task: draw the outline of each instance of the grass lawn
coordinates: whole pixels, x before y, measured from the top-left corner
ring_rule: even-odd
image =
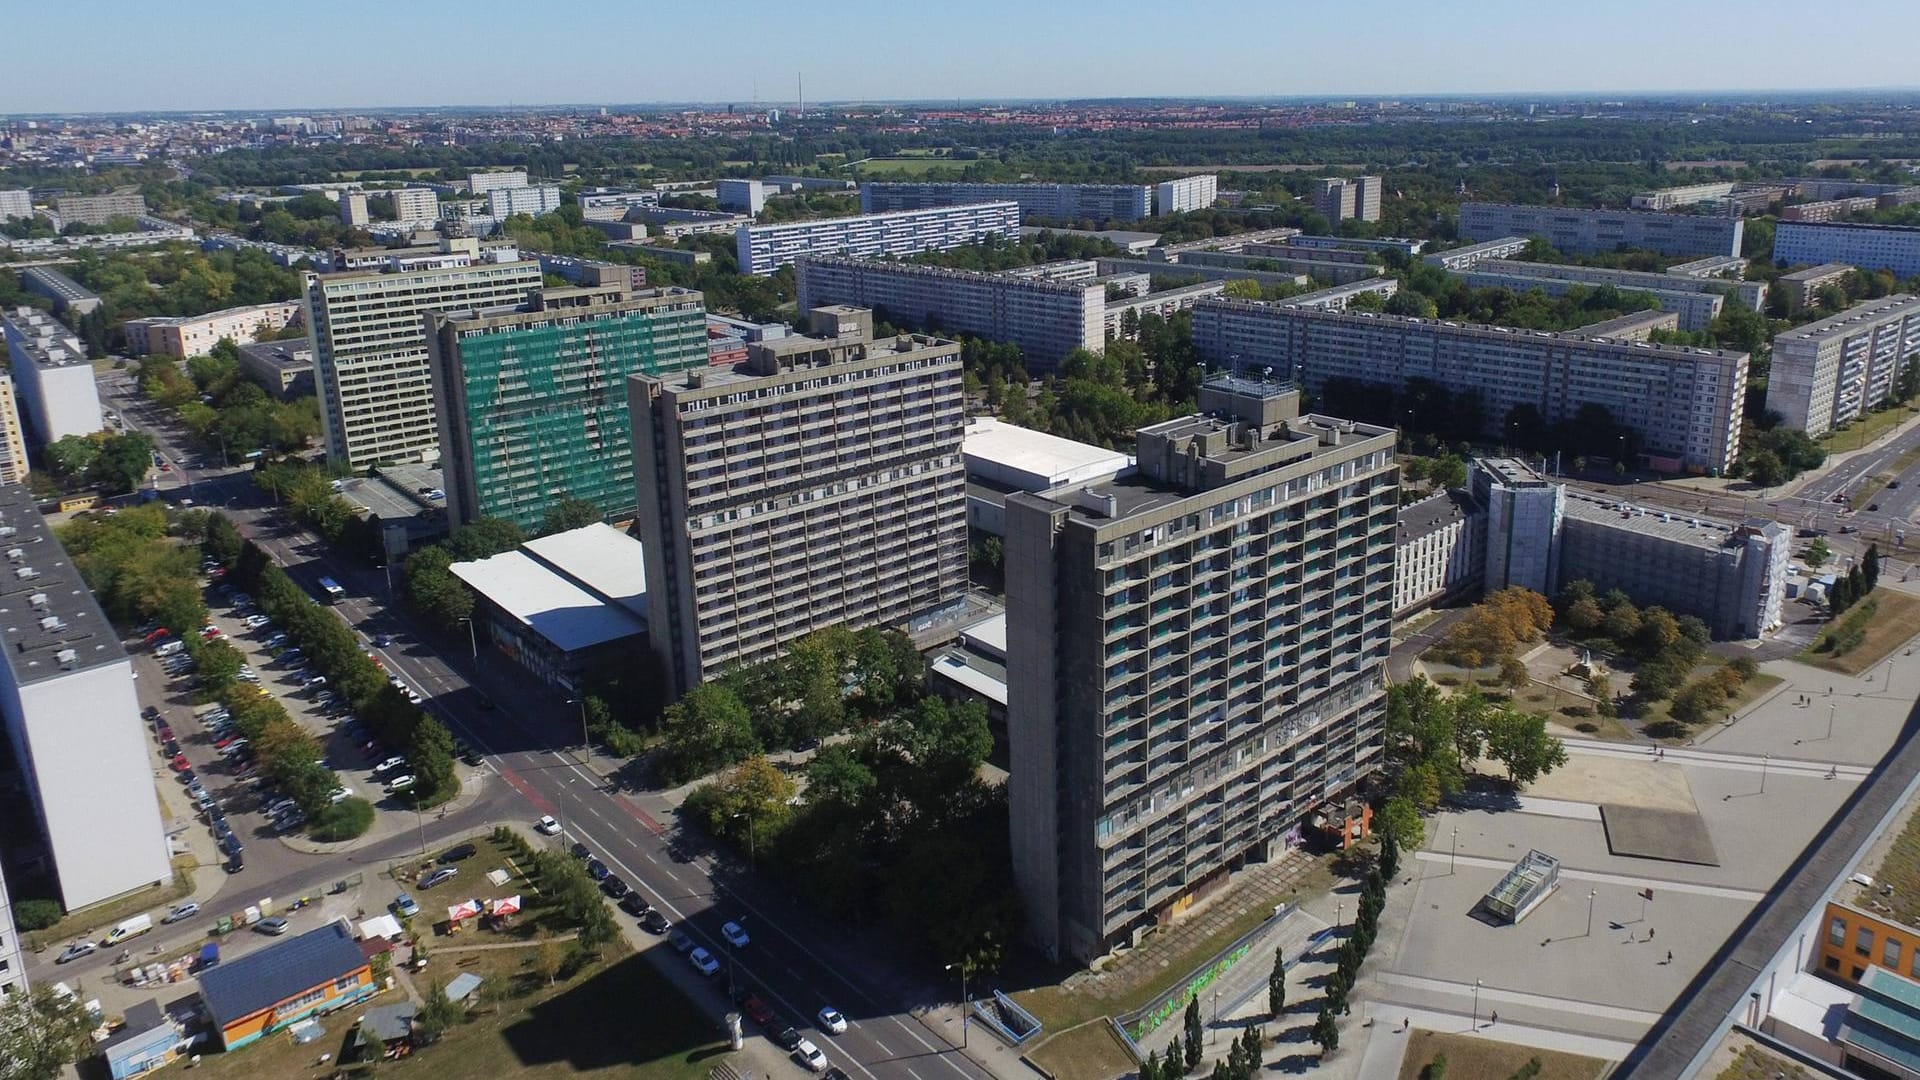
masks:
[[[70,912],[52,926],[26,935],[29,948],[42,947],[51,948],[64,945],[68,939],[79,937],[98,939],[109,927],[135,914],[167,906],[192,893],[194,888],[193,859],[189,854],[173,859],[175,877],[171,883],[150,887],[91,907]]]
[[[1846,428],[1831,432],[1818,440],[1820,446],[1830,453],[1849,451],[1858,449],[1895,426],[1920,414],[1920,409],[1913,406],[1902,406],[1871,413],[1849,424]]]
[[[1549,723],[1575,729],[1587,737],[1624,741],[1631,738],[1631,732],[1619,720],[1600,716],[1595,712],[1593,700],[1550,684],[1535,682],[1511,695],[1515,707],[1524,712],[1545,715]],[[1588,715],[1568,714],[1566,709],[1589,709]]]
[[[1893,590],[1881,591],[1876,589],[1869,596],[1828,626],[1816,641],[1798,656],[1803,663],[1857,676],[1884,660],[1895,650],[1920,633],[1920,597]],[[1835,633],[1843,635],[1856,627],[1865,631],[1858,642],[1837,655],[1820,647]]]
[[[1056,1080],[1104,1080],[1136,1071],[1140,1066],[1119,1039],[1106,1019],[1100,1018],[1052,1035],[1027,1055],[1032,1062]]]
[[[484,833],[461,840],[478,848],[477,854],[457,864],[462,871],[455,880],[423,893],[410,883],[434,868],[432,857],[457,844],[449,844],[434,851],[427,861],[395,867],[398,882],[419,904],[422,912],[415,920],[430,953],[435,947],[493,943],[516,939],[528,940],[563,932],[558,913],[542,896],[530,861],[519,860],[512,850]],[[522,912],[511,927],[503,931],[483,931],[470,928],[450,937],[441,933],[448,907],[470,899],[484,902],[516,895],[522,897]],[[495,886],[487,880],[487,872],[494,869],[506,869],[511,876],[505,885]]]
[[[1742,709],[1771,691],[1783,682],[1782,677],[1761,673],[1746,682],[1736,696],[1723,704],[1708,710],[1706,719],[1699,724],[1691,726],[1693,731],[1723,721],[1730,715]],[[1647,706],[1637,718],[1644,727],[1671,722],[1670,701],[1663,699]],[[1696,668],[1689,676],[1689,682],[1715,670],[1712,664]],[[1673,736],[1667,741],[1685,741],[1690,732]]]
[[[1920,920],[1920,813],[1908,818],[1877,867],[1866,868],[1866,872],[1878,883],[1892,885],[1894,892],[1892,896],[1881,896],[1876,889],[1856,887],[1850,901],[1863,910],[1881,912],[1890,907],[1894,918],[1910,926]]]
[[[945,158],[890,158],[870,159],[854,167],[861,176],[875,176],[886,174],[923,175],[931,171],[941,169],[962,170],[967,163]]]
[[[1595,1080],[1608,1063],[1598,1059],[1555,1051],[1539,1050],[1496,1040],[1416,1029],[1412,1032],[1399,1074],[1399,1080],[1422,1080],[1424,1071],[1437,1055],[1444,1054],[1447,1060],[1445,1075],[1462,1080],[1497,1080],[1514,1075],[1532,1058],[1538,1058],[1542,1065],[1534,1080]]]
[[[1767,1053],[1752,1046],[1744,1046],[1737,1058],[1717,1075],[1713,1080],[1772,1080],[1783,1076],[1791,1080],[1808,1080],[1810,1074],[1799,1064]]]
[[[727,1050],[724,1034],[645,958],[616,943],[604,959],[550,988],[524,970],[534,948],[440,955],[414,981],[424,993],[427,978],[444,981],[468,970],[486,979],[465,1022],[405,1060],[380,1064],[379,1076],[421,1080],[555,1080],[589,1073],[607,1080],[702,1080]],[[269,1080],[330,1075],[314,1064],[322,1052],[339,1059],[353,1020],[364,1008],[321,1020],[327,1037],[299,1048],[282,1032],[229,1055],[208,1054],[201,1063],[208,1080],[261,1077]],[[386,1005],[402,999],[393,992],[371,1002]]]
[[[1183,977],[1271,915],[1273,902],[1284,900],[1295,902],[1330,889],[1335,884],[1328,857],[1315,861],[1292,893],[1285,896],[1271,896],[1251,905],[1212,936],[1194,939],[1182,952],[1166,956],[1152,950],[1151,944],[1127,954],[1111,971],[1120,972],[1135,964],[1152,964],[1153,974],[1136,980],[1117,980],[1105,994],[1090,988],[1068,989],[1060,985],[1040,986],[1018,992],[1012,996],[1050,1030],[1060,1033],[1096,1018],[1122,1015],[1148,1005],[1176,979]]]

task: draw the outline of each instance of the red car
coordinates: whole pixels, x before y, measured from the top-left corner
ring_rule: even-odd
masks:
[[[174,736],[169,726],[163,723],[156,728],[157,737],[164,743],[174,740]]]
[[[169,763],[173,771],[182,772],[190,768],[190,764],[183,753],[176,753]]]
[[[202,640],[213,640],[222,636],[222,632],[217,626],[211,626],[204,627],[201,633]]]
[[[242,737],[236,732],[218,740],[215,744],[217,749],[224,749],[234,742]]]
[[[775,1018],[773,1010],[755,994],[749,994],[741,1002],[741,1008],[755,1023],[763,1027],[771,1026]]]
[[[167,627],[161,627],[144,636],[144,644],[153,645],[171,636],[172,632]]]

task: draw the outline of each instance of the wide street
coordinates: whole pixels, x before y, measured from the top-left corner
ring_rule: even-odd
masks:
[[[698,841],[681,835],[664,798],[602,777],[620,763],[608,760],[599,772],[582,764],[578,708],[488,652],[417,626],[407,612],[387,603],[387,576],[379,569],[346,563],[317,538],[271,507],[244,469],[192,469],[186,463],[209,456],[185,444],[184,435],[163,411],[137,398],[129,379],[109,377],[100,380],[104,403],[151,436],[174,468],[157,476],[167,498],[226,508],[246,536],[262,546],[311,592],[322,575],[336,580],[349,594],[335,609],[362,634],[383,664],[424,694],[429,708],[484,756],[483,792],[473,805],[425,825],[430,848],[490,822],[553,815],[565,822],[565,842],[579,840],[717,957],[730,961],[732,977],[760,987],[769,1003],[855,1077],[982,1080],[991,1074],[959,1050],[957,987],[934,986],[890,961],[887,943],[862,929],[831,925],[792,902],[777,883],[762,882],[733,859],[695,849]],[[221,894],[221,911],[250,897],[313,892],[356,868],[368,871],[370,897],[373,874],[390,860],[419,853],[419,837],[409,830],[343,857],[313,858],[306,874],[264,884],[248,873],[237,876]],[[980,1031],[968,1050],[1006,1076],[1020,1069],[1013,1055]],[[814,1014],[829,1003],[847,1015],[852,1028],[839,1037],[814,1029]],[[727,919],[739,920],[751,937],[750,946],[730,951],[718,931]],[[725,967],[702,1004],[716,1017],[727,1009]],[[396,639],[389,649],[373,649],[371,640],[382,633]],[[679,964],[662,940],[654,947]]]

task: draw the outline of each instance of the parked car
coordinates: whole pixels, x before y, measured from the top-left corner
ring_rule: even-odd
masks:
[[[745,948],[750,942],[749,936],[742,926],[733,921],[727,921],[722,928],[722,933],[731,946],[738,948]]]
[[[774,1011],[756,994],[748,993],[740,1003],[742,1011],[759,1026],[766,1027],[772,1024],[776,1018]]]
[[[824,1072],[828,1067],[828,1062],[823,1052],[809,1040],[802,1039],[792,1052],[793,1058],[813,1073]]]
[[[412,774],[405,774],[390,781],[385,785],[385,789],[388,794],[396,794],[412,788],[417,782],[417,777]]]
[[[561,825],[552,815],[542,815],[536,823],[536,831],[547,836],[557,835],[561,830]]]
[[[170,768],[179,773],[190,771],[191,767],[189,762],[183,753],[176,753],[169,762]]]
[[[784,1026],[769,1037],[782,1049],[790,1052],[796,1048],[802,1040],[800,1033],[794,1028],[790,1026]]]
[[[90,955],[98,949],[98,945],[90,941],[76,941],[67,946],[55,959],[55,964],[64,964]]]
[[[628,891],[619,897],[618,906],[624,911],[637,918],[643,917],[651,908],[647,901],[637,892]]]
[[[406,758],[402,756],[394,756],[386,759],[373,767],[372,772],[377,775],[389,772],[406,764]]]
[[[263,919],[253,925],[257,932],[271,936],[282,936],[290,930],[290,923],[286,918],[276,916]]]
[[[693,940],[684,930],[676,929],[669,934],[669,941],[675,951],[684,955],[694,948]]]
[[[820,1009],[817,1015],[818,1026],[829,1034],[836,1035],[844,1034],[848,1029],[848,1023],[845,1017],[835,1009],[830,1006],[825,1006]]]
[[[458,875],[459,871],[457,867],[448,866],[434,871],[419,882],[419,888],[423,891],[431,889],[439,885],[452,880]]]
[[[438,856],[437,862],[446,865],[459,862],[472,857],[478,853],[476,846],[470,843],[465,843],[450,849]]]
[[[419,905],[409,894],[402,892],[396,896],[393,905],[395,912],[402,917],[411,917],[418,914],[420,910]]]
[[[375,647],[384,649],[390,647],[394,644],[394,640],[390,635],[384,634],[379,634],[372,640]]]
[[[630,892],[630,888],[626,882],[617,875],[610,874],[600,882],[602,890],[610,897],[617,899],[627,896]]]
[[[647,932],[655,934],[665,934],[671,926],[665,914],[658,909],[650,909],[640,917],[640,927]]]
[[[720,969],[720,963],[703,947],[695,947],[688,955],[689,961],[697,972],[709,977],[714,976]]]
[[[597,882],[604,881],[611,873],[608,867],[598,859],[589,859],[586,866],[586,870],[591,878]]]
[[[591,859],[591,852],[583,843],[577,842],[570,847],[570,854],[577,859]]]
[[[161,921],[166,924],[171,924],[198,914],[201,906],[195,901],[186,901],[171,908]]]

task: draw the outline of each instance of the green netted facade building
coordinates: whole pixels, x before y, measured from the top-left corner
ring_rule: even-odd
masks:
[[[708,363],[704,299],[697,290],[665,289],[634,292],[619,284],[541,290],[520,306],[426,315],[449,517],[455,526],[483,517],[506,518],[529,532],[539,529],[550,507],[567,495],[598,505],[609,522],[633,518],[636,500],[626,389],[628,375],[663,375]]]

